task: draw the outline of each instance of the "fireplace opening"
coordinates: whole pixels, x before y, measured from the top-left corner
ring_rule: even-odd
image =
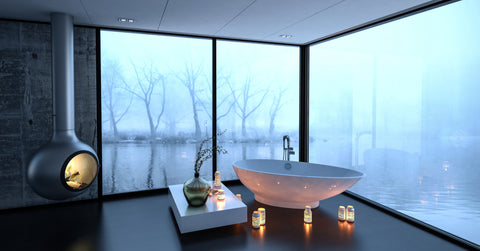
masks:
[[[91,153],[87,152],[78,152],[73,154],[68,158],[64,165],[63,171],[62,171],[66,188],[72,191],[79,191],[84,189],[88,187],[94,180],[98,171],[98,164],[96,159]]]

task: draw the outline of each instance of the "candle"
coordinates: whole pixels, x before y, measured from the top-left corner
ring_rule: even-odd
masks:
[[[307,223],[311,223],[312,221],[312,214],[311,207],[309,206],[305,206],[304,215],[304,222]]]
[[[241,194],[236,194],[236,196],[241,202],[242,200]]]
[[[225,194],[223,189],[219,189],[217,192],[217,199],[220,200],[224,200],[225,198]]]
[[[260,215],[259,211],[253,211],[252,216],[252,226],[255,230],[256,229],[260,228]]]
[[[216,171],[215,173],[214,184],[214,189],[221,189],[221,180],[220,171]]]
[[[338,211],[338,220],[343,221],[346,219],[345,212],[345,207],[343,206],[339,206]]]
[[[347,215],[346,217],[348,222],[352,223],[353,221],[354,223],[355,216],[354,207],[350,205],[348,206],[347,207]]]
[[[266,215],[265,208],[258,208],[258,210],[260,214],[260,225],[263,225],[261,226],[265,225],[266,219]]]

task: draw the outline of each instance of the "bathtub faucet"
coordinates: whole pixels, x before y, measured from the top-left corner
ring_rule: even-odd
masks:
[[[283,136],[283,160],[291,161],[290,160],[290,155],[294,155],[296,153],[293,151],[293,147],[290,147],[290,139],[288,135],[284,135],[286,136]]]

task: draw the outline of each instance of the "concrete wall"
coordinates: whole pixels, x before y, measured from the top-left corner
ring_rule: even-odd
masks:
[[[48,142],[52,134],[53,121],[52,114],[53,105],[52,100],[52,86],[51,33],[49,24],[32,23],[0,20],[0,209],[13,208],[54,203],[58,202],[45,199],[37,195],[27,183],[26,172],[31,156],[44,144]],[[75,111],[77,136],[84,142],[90,145],[97,151],[97,142],[96,73],[96,38],[95,29],[76,27],[74,31],[75,71]],[[97,179],[85,193],[70,200],[83,200],[97,197]]]

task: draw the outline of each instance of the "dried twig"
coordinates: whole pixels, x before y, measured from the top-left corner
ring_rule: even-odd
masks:
[[[226,130],[222,132],[218,133],[215,135],[202,141],[200,145],[200,149],[197,153],[197,155],[194,168],[195,172],[195,173],[199,173],[200,169],[203,164],[203,162],[213,157],[213,153],[216,152],[219,154],[226,154],[227,152],[222,146],[218,146],[214,147],[213,146],[204,148],[205,144],[210,141],[216,140],[216,137],[224,134]]]

